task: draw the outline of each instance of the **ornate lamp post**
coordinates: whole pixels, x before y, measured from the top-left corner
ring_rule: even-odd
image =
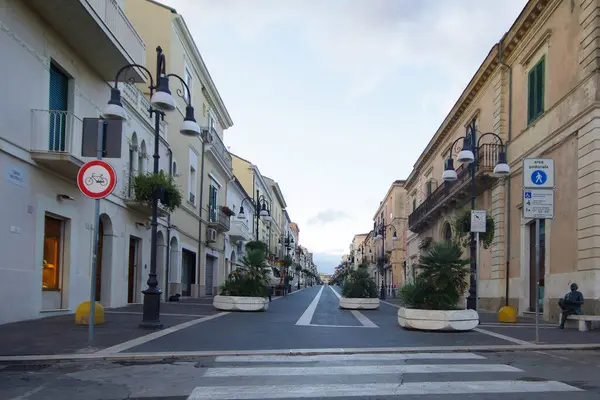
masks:
[[[506,160],[506,155],[504,143],[501,138],[497,134],[490,132],[481,135],[478,140],[476,139],[477,131],[474,119],[466,129],[466,133],[464,138],[459,138],[452,144],[451,149],[455,147],[458,141],[462,140],[463,144],[456,160],[460,163],[468,165],[470,174],[471,184],[471,210],[475,210],[476,192],[476,186],[475,177],[479,164],[481,156],[479,153],[481,139],[487,136],[491,136],[499,142],[499,148],[497,162],[492,173],[498,177],[507,177],[510,173],[510,168]],[[467,308],[476,310],[477,296],[477,284],[476,275],[477,263],[475,234],[471,231],[470,236],[470,278],[469,295],[467,299]],[[453,165],[452,150],[446,162],[442,178],[444,182],[449,182],[456,181],[458,177]]]
[[[180,133],[187,136],[196,137],[201,134],[201,130],[194,117],[194,109],[191,104],[191,93],[188,86],[182,78],[175,74],[166,74],[166,62],[165,57],[160,46],[155,49],[157,53],[156,64],[156,72],[155,76],[157,84],[155,85],[152,74],[146,67],[136,64],[125,65],[117,71],[114,86],[111,90],[111,97],[103,114],[106,119],[127,119],[126,111],[123,107],[118,86],[121,73],[129,69],[138,68],[146,72],[150,81],[150,106],[149,111],[150,117],[154,116],[154,137],[155,135],[153,174],[159,174],[159,153],[160,121],[164,119],[165,113],[175,110],[176,105],[169,89],[169,77],[173,77],[181,81],[184,91],[177,89],[178,95],[187,101],[186,115],[180,127]],[[152,194],[151,248],[149,277],[147,282],[148,286],[143,292],[143,319],[139,326],[143,328],[158,329],[164,327],[160,321],[160,298],[162,291],[158,288],[157,273],[157,264],[158,202],[162,197],[162,189]]]
[[[386,274],[383,268],[386,266],[383,264],[385,261],[385,246],[386,228],[390,225],[386,225],[384,221],[378,226],[374,222],[374,240],[382,240],[382,249],[381,254],[382,272],[383,270],[382,283],[380,293],[380,299],[385,301],[386,295],[386,287],[387,283]],[[394,242],[398,240],[396,231],[394,231],[392,239]]]
[[[270,217],[270,213],[268,205],[266,198],[262,195],[260,195],[259,190],[256,191],[255,208],[255,238],[258,242],[259,238],[259,232],[258,234],[259,226],[259,218],[266,220]],[[246,200],[250,200],[250,198],[244,198],[240,206],[240,211],[238,214],[238,218],[245,218],[243,203]]]

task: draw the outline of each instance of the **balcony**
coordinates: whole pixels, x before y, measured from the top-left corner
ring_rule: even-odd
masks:
[[[209,142],[211,144],[209,152],[214,158],[221,166],[226,172],[230,173],[232,169],[232,158],[221,139],[215,130],[211,128],[209,133],[210,137]]]
[[[250,230],[245,219],[234,218],[230,223],[230,229],[228,233],[230,240],[234,242],[241,241],[247,241],[251,240],[251,235]]]
[[[443,212],[460,207],[471,200],[471,181],[470,170],[468,166],[462,165],[457,170],[457,180],[452,182],[445,182],[429,195],[426,200],[409,215],[408,221],[409,229],[413,232],[418,233],[422,232],[433,224],[440,216]],[[475,191],[477,196],[490,188],[497,179],[491,175],[498,160],[498,154],[501,146],[494,144],[483,144],[479,147],[478,154],[478,165],[475,174]]]
[[[113,81],[116,73],[119,68],[126,64],[134,63],[146,65],[146,46],[118,4],[116,0],[23,0],[33,9],[54,29],[61,35],[65,42],[102,76],[104,80]],[[130,74],[138,83],[147,80],[140,70],[131,70]]]
[[[81,155],[83,120],[66,111],[44,110],[33,109],[32,114],[31,135],[32,141],[30,151],[32,159],[41,165],[46,167],[59,175],[75,182],[79,169],[84,163]]]
[[[209,211],[209,220],[208,224],[209,228],[213,228],[220,232],[228,232],[230,229],[230,217],[219,205],[216,209]]]
[[[136,200],[134,186],[134,176],[129,171],[125,170],[121,174],[120,171],[116,171],[117,175],[117,182],[121,181],[122,176],[122,188],[121,197],[125,206],[132,211],[137,213],[144,217],[149,218],[152,216],[152,208],[150,204]],[[165,217],[169,214],[158,202],[158,217]]]

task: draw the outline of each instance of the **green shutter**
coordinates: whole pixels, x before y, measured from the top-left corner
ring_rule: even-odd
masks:
[[[49,149],[51,151],[65,151],[65,141],[68,104],[68,78],[53,62],[50,67],[49,96]]]
[[[532,122],[534,118],[535,111],[535,103],[534,101],[535,97],[534,92],[535,94],[535,72],[536,72],[535,68],[529,72],[528,77],[528,124]]]
[[[544,110],[544,102],[545,80],[545,58],[542,58],[538,64],[536,68],[537,69],[536,76],[537,81],[536,84],[536,118],[543,114]]]
[[[531,123],[544,113],[545,74],[545,56],[530,70],[528,77],[528,124]]]

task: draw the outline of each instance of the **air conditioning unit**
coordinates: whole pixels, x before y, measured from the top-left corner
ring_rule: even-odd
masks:
[[[212,228],[209,228],[207,231],[207,242],[211,243],[212,242],[216,242],[217,240],[217,230]]]

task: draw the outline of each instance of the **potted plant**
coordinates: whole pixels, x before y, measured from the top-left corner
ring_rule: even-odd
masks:
[[[133,180],[134,198],[135,202],[151,207],[153,194],[157,193],[163,208],[169,212],[172,212],[182,204],[182,196],[172,177],[161,171],[157,174],[149,173],[135,176]]]
[[[246,244],[246,252],[241,261],[241,266],[229,274],[226,280],[220,287],[219,295],[215,296],[213,300],[214,307],[220,310],[233,311],[263,311],[268,309],[269,302],[268,298],[269,266],[266,261],[266,248],[263,243],[254,241]]]
[[[353,310],[364,309],[377,309],[380,305],[377,290],[377,285],[369,272],[367,264],[360,264],[356,270],[350,270],[345,276],[342,288],[342,296],[339,301],[340,308]]]
[[[479,323],[479,318],[476,310],[466,310],[458,306],[460,300],[468,288],[469,260],[462,258],[463,252],[461,245],[455,241],[433,242],[425,253],[421,255],[419,262],[416,266],[418,273],[413,282],[405,284],[400,290],[399,296],[404,306],[398,309],[398,322],[400,326],[410,329],[431,330],[467,331],[475,328]]]

